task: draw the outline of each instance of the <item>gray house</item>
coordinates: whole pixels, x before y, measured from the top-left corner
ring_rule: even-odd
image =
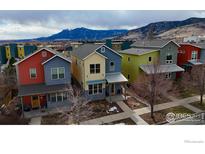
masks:
[[[205,62],[205,43],[200,43],[196,44],[196,45],[201,48],[200,53],[200,62],[204,64]]]
[[[147,40],[143,41],[137,41],[131,45],[132,47],[137,48],[154,49],[159,50],[160,54],[159,60],[160,68],[160,69],[164,69],[161,72],[165,74],[165,78],[171,79],[175,79],[177,74],[175,73],[184,71],[184,69],[178,66],[177,67],[177,62],[178,48],[180,47],[175,41],[171,40]],[[141,68],[144,72],[149,74],[149,72],[147,72],[146,66],[141,67]]]

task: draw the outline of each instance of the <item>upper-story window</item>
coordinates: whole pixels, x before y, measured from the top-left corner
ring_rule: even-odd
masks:
[[[100,73],[100,64],[90,64],[90,74],[93,74]]]
[[[172,64],[173,62],[173,58],[171,54],[167,54],[166,59],[166,64]]]
[[[110,64],[110,71],[114,71],[115,69],[115,65],[114,61],[111,61]]]
[[[47,57],[47,52],[46,51],[42,51],[42,57]]]
[[[65,68],[64,67],[60,67],[58,68],[51,68],[51,76],[52,80],[60,79],[64,79],[65,77]]]
[[[153,61],[152,60],[152,57],[149,57],[149,62]]]
[[[36,68],[30,68],[29,72],[30,70],[30,77],[31,79],[35,79],[37,76]]]
[[[191,60],[196,60],[197,58],[197,51],[192,51],[191,58]]]
[[[130,57],[127,58],[128,62],[130,61]]]
[[[101,47],[101,53],[104,53],[105,51],[105,47]]]

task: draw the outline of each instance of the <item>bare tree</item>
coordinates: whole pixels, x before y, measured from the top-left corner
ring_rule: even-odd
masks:
[[[71,104],[69,111],[67,112],[60,110],[59,111],[61,114],[61,122],[64,121],[66,121],[67,124],[78,124],[83,120],[87,119],[89,117],[93,114],[93,111],[92,106],[88,105],[89,101],[85,96],[82,90],[81,90],[75,86],[67,88],[68,99]]]
[[[148,100],[149,103],[151,108],[151,118],[155,119],[154,118],[154,106],[161,95],[165,95],[171,88],[172,86],[172,82],[170,79],[166,79],[164,73],[161,73],[161,68],[158,62],[155,63],[150,65],[146,65],[146,67],[147,73],[142,73],[136,81],[132,84],[132,88],[133,88],[136,94],[145,99]]]
[[[200,102],[201,106],[203,102],[203,97],[205,90],[205,64],[203,64],[199,65],[193,66],[190,72],[187,72],[183,74],[182,83],[187,90],[190,89],[190,88],[195,90],[200,96]]]

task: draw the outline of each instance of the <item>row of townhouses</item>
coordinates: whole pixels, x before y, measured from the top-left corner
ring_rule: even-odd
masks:
[[[51,108],[68,105],[67,106],[71,105],[68,95],[68,90],[72,85],[77,83],[82,90],[84,95],[88,100],[93,101],[101,100],[105,99],[109,102],[113,102],[113,100],[122,100],[126,97],[122,94],[126,93],[126,86],[128,82],[130,83],[134,82],[141,73],[151,74],[151,70],[146,66],[152,66],[157,58],[159,61],[160,73],[164,74],[165,78],[172,79],[179,78],[182,72],[190,70],[193,65],[198,65],[204,63],[205,59],[205,46],[202,44],[177,43],[173,41],[153,40],[155,41],[140,41],[133,43],[129,49],[118,51],[118,52],[105,45],[95,44],[85,44],[80,46],[73,51],[72,52],[70,57],[66,57],[58,52],[48,48],[42,48],[27,56],[23,59],[15,63],[17,75],[18,87],[18,96],[20,99],[25,110],[31,111],[30,110],[42,108]]]

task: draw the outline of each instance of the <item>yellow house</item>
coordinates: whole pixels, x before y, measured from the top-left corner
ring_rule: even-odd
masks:
[[[24,58],[25,57],[24,46],[23,45],[19,45],[17,46],[18,54],[18,58]]]
[[[5,46],[6,52],[6,59],[11,59],[11,55],[10,46]]]

